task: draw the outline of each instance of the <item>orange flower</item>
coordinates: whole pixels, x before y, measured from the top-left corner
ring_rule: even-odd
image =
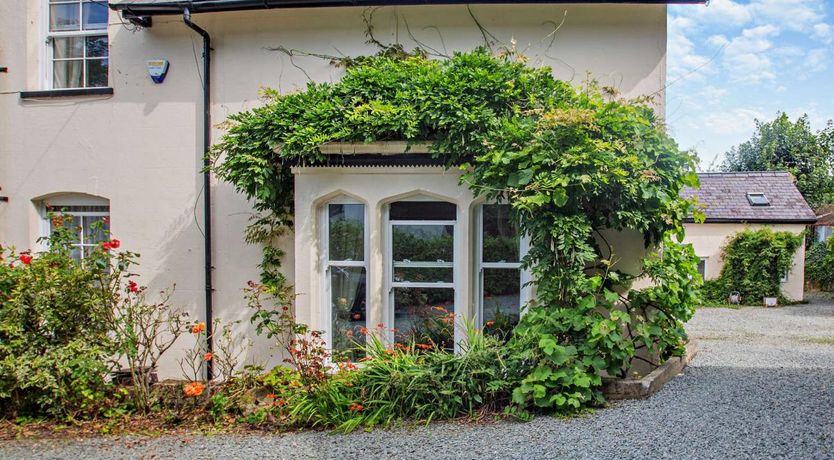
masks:
[[[204,392],[205,388],[204,384],[200,382],[192,382],[185,385],[183,390],[185,395],[190,397],[194,397],[199,396]]]
[[[206,352],[203,357],[204,361],[212,361],[213,357],[213,353],[211,352]]]
[[[191,327],[191,332],[194,334],[198,334],[206,330],[206,325],[204,322],[200,322]]]
[[[266,399],[276,399],[277,397],[274,393],[270,393],[265,396]]]
[[[277,406],[282,407],[288,404],[288,403],[285,399],[281,398],[279,398],[275,400],[273,404]]]
[[[417,347],[423,350],[427,350],[432,348],[433,347],[429,344],[422,343],[418,343],[414,345]]]
[[[353,403],[347,408],[351,411],[360,412],[363,410],[363,406],[361,404],[355,403]]]
[[[485,323],[486,328],[487,327],[491,327],[494,326],[495,322],[494,320],[490,320]]]

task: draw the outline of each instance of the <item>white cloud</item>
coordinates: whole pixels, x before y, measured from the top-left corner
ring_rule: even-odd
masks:
[[[823,10],[823,3],[818,0],[754,0],[748,6],[752,15],[756,20],[773,24],[797,31],[808,31],[812,26],[820,21],[824,15]]]
[[[829,24],[825,23],[819,23],[814,25],[812,29],[813,33],[813,37],[821,41],[826,44],[831,44],[834,40],[834,29]]]
[[[819,72],[826,69],[828,62],[828,50],[825,48],[818,48],[809,51],[806,55],[804,69],[808,72]]]
[[[730,43],[726,36],[722,35],[712,35],[707,39],[707,43],[713,46],[719,47],[728,45]]]
[[[693,20],[685,17],[675,17],[669,20],[668,29],[667,50],[669,66],[669,72],[670,80],[676,80],[684,76],[689,80],[698,79],[702,79],[704,75],[710,73],[711,69],[707,68],[710,59],[695,52],[695,44],[687,37],[687,33],[693,30],[695,24]]]
[[[768,53],[773,47],[770,37],[778,35],[779,29],[772,25],[764,25],[742,30],[742,33],[729,41],[723,54],[722,65],[732,80],[753,83],[774,79],[776,75],[773,68],[773,62]]]
[[[703,134],[715,134],[721,136],[742,136],[752,132],[755,127],[755,119],[763,120],[769,117],[760,111],[754,109],[738,108],[734,108],[729,110],[712,112],[705,115],[703,119],[703,126],[709,131]]]
[[[742,26],[748,23],[752,20],[752,14],[748,5],[744,5],[730,0],[715,0],[703,5],[683,5],[673,10],[696,20],[699,25],[731,25]]]

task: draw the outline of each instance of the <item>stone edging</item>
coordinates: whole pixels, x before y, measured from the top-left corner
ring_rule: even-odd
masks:
[[[679,374],[698,352],[697,343],[693,338],[685,346],[686,350],[683,357],[672,357],[659,367],[639,380],[604,378],[602,391],[606,399],[611,400],[638,399],[646,399],[663,387],[666,383]]]

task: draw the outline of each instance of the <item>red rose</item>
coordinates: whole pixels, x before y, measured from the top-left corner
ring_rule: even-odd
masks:
[[[128,284],[128,290],[133,293],[137,293],[139,292],[139,288],[136,282],[130,280]]]
[[[120,246],[120,240],[116,239],[112,239],[109,243],[110,244],[110,248],[114,249],[118,249]]]
[[[113,248],[110,242],[103,242],[101,245],[103,250],[106,251],[108,251]]]
[[[31,255],[27,254],[22,254],[18,257],[23,264],[28,265],[32,262],[33,258]]]

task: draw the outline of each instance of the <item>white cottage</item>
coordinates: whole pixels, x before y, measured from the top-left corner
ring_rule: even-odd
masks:
[[[173,300],[200,318],[220,317],[226,322],[240,320],[239,331],[256,339],[248,359],[269,364],[277,362],[265,341],[254,337],[241,289],[257,276],[261,250],[243,241],[252,205],[229,186],[202,173],[204,150],[224,132],[215,125],[233,113],[258,106],[258,88],[271,87],[287,93],[305,87],[309,77],[318,81],[338,80],[342,71],[317,58],[289,57],[269,49],[280,47],[327,54],[361,55],[376,52],[364,38],[369,6],[379,7],[371,17],[378,40],[416,46],[415,39],[441,50],[469,50],[484,43],[475,19],[503,42],[515,40],[535,64],[551,66],[557,77],[580,84],[588,72],[603,84],[617,87],[626,97],[655,94],[658,112],[663,115],[666,78],[666,2],[654,0],[609,3],[542,1],[471,4],[449,0],[435,2],[362,0],[119,0],[108,2],[85,0],[24,0],[0,3],[0,195],[0,242],[37,250],[37,239],[50,231],[45,209],[54,205],[77,215],[85,228],[104,217],[124,247],[142,253],[141,280],[155,290],[177,283]],[[297,228],[284,239],[286,276],[300,294],[297,307],[298,319],[334,334],[333,299],[350,307],[348,321],[370,325],[409,321],[407,304],[415,295],[430,296],[434,302],[486,322],[496,312],[516,315],[519,303],[530,296],[517,260],[524,246],[518,240],[510,254],[496,255],[483,245],[486,238],[511,237],[501,209],[476,201],[467,189],[459,186],[457,174],[418,157],[403,157],[392,165],[372,156],[349,163],[320,168],[295,168]],[[346,222],[357,225],[362,237],[348,250],[335,250],[328,231]],[[419,261],[399,250],[405,239],[430,241],[441,256]],[[160,372],[177,376],[174,353]],[[430,268],[432,279],[416,279],[408,273]],[[638,237],[621,245],[625,251],[643,247]],[[81,241],[80,246],[96,245],[95,239]],[[547,37],[561,23],[554,41]]]

